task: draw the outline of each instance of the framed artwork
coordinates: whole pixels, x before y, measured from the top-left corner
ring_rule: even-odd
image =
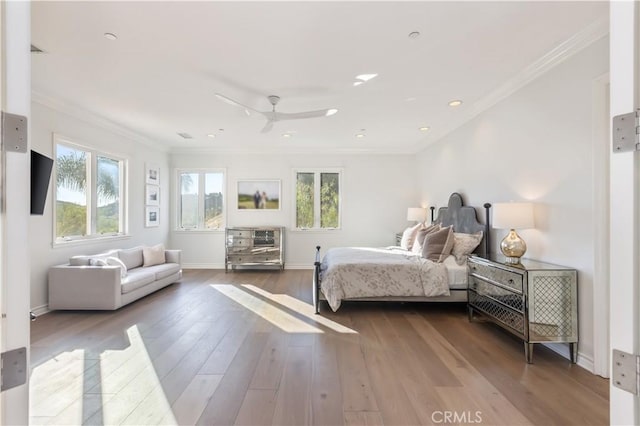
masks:
[[[159,226],[159,207],[147,206],[145,210],[145,227],[155,227]]]
[[[237,209],[245,211],[250,210],[280,210],[281,187],[280,180],[238,180],[237,185]]]
[[[145,171],[145,182],[148,184],[159,185],[160,171],[159,166],[154,164],[146,164]]]
[[[151,185],[147,184],[146,187],[145,196],[146,200],[145,204],[149,206],[158,206],[159,204],[159,197],[160,187],[157,185]]]

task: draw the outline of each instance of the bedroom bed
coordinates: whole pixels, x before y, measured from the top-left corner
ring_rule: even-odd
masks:
[[[313,300],[316,313],[319,313],[320,301],[327,301],[332,310],[336,311],[343,301],[383,301],[416,302],[420,301],[439,302],[467,302],[467,264],[464,256],[450,256],[443,258],[441,262],[434,262],[423,258],[420,252],[413,252],[397,247],[376,248],[358,247],[341,247],[328,250],[321,262],[320,253],[321,246],[317,246],[313,280]],[[461,194],[453,193],[449,198],[447,207],[440,208],[434,220],[432,211],[432,224],[444,228],[451,226],[456,236],[482,233],[482,238],[473,253],[482,256],[489,252],[489,214],[490,204],[484,204],[485,216],[485,225],[478,222],[475,207],[464,206]]]

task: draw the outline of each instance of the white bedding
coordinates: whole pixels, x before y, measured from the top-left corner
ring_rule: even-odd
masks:
[[[321,289],[333,311],[337,311],[343,299],[370,297],[413,296],[449,296],[449,279],[447,266],[442,263],[436,263],[423,258],[419,255],[396,247],[380,248],[369,248],[348,247],[344,248],[334,248],[327,251],[321,264]]]

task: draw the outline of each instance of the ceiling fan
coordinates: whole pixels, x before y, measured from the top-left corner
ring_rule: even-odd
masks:
[[[330,116],[336,113],[338,110],[334,108],[311,111],[292,113],[276,112],[276,106],[280,100],[280,97],[275,95],[271,95],[267,97],[272,106],[272,111],[260,111],[240,103],[219,93],[215,93],[216,97],[229,104],[243,108],[248,116],[253,113],[257,113],[263,115],[267,119],[267,123],[261,131],[261,133],[268,133],[273,127],[274,123],[278,121],[299,119],[303,119]]]

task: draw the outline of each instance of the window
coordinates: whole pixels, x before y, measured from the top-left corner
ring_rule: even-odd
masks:
[[[298,229],[336,229],[340,227],[340,195],[341,171],[295,171],[296,189],[296,201],[295,209],[296,223],[295,227]]]
[[[179,190],[177,227],[184,230],[191,229],[210,230],[224,228],[224,172],[211,170],[203,171],[195,171],[179,170],[177,174],[177,183]]]
[[[124,191],[125,161],[117,157],[81,147],[56,136],[55,152],[55,169],[56,183],[55,206],[55,239],[57,243],[90,238],[117,236],[125,233],[125,202]]]

